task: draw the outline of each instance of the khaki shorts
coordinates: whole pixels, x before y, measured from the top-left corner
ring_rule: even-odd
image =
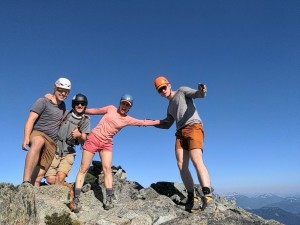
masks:
[[[204,132],[202,124],[198,123],[194,123],[196,124],[191,124],[184,127],[178,130],[175,135],[176,136],[175,147],[177,149],[191,150],[192,149],[202,149],[203,152],[204,134]]]
[[[73,154],[67,154],[63,156],[55,155],[51,165],[46,174],[45,173],[45,177],[52,176],[56,176],[58,172],[62,172],[66,174],[66,177],[70,171],[75,159],[75,153],[71,153]]]
[[[56,150],[56,145],[55,143],[49,136],[42,132],[35,130],[33,130],[30,136],[30,140],[31,139],[36,136],[41,136],[45,139],[45,143],[40,155],[39,164],[46,172],[48,170],[53,160]]]

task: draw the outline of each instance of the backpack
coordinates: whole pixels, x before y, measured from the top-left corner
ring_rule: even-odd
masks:
[[[74,123],[71,118],[72,116],[72,110],[70,111],[65,113],[65,114],[61,122],[61,127],[66,120],[67,122],[68,120],[69,124],[63,131],[60,131],[59,141],[61,142],[60,147],[63,148],[58,150],[61,151],[65,151],[63,150],[69,147],[67,146],[71,146],[74,147],[75,145],[79,145],[79,143],[77,139],[73,139],[72,134],[73,133],[69,130],[72,129],[72,130],[77,126],[79,130],[80,131],[81,131],[81,127],[85,122],[85,121],[88,117],[87,115],[83,115],[82,119],[77,123]],[[73,125],[73,126],[71,125],[72,123]]]

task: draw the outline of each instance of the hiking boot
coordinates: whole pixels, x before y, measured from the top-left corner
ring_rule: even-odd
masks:
[[[23,181],[22,184],[31,184],[31,182],[29,181]]]
[[[104,209],[107,210],[112,209],[114,207],[113,200],[113,196],[108,196],[107,195],[106,200],[104,204]]]
[[[32,187],[33,186],[31,182],[29,181],[24,181],[20,184],[23,186],[31,186]]]
[[[201,199],[200,198],[195,196],[194,199],[194,204],[191,210],[189,211],[192,212],[196,212],[200,210],[201,208]]]
[[[185,210],[191,213],[199,211],[201,207],[200,200],[201,199],[195,196],[194,198],[193,196],[193,200],[189,200],[189,201],[185,206]]]
[[[79,197],[77,197],[79,196],[75,197],[74,204],[73,212],[75,213],[79,213],[79,212],[81,209],[82,208],[80,204]]]
[[[198,197],[194,196],[194,193],[190,192],[188,192],[188,194],[187,198],[182,201],[182,203],[185,203],[185,210],[189,212],[194,212],[199,210],[200,208],[200,199]]]
[[[203,197],[202,198],[202,204],[201,211],[205,211],[204,210],[208,212],[214,212],[216,207],[214,201],[213,196],[205,196]]]

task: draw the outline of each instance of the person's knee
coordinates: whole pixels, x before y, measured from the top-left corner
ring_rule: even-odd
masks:
[[[31,150],[32,148],[35,149],[39,149],[45,144],[45,140],[44,137],[40,136],[36,136],[32,138],[31,141]]]
[[[80,166],[79,173],[82,174],[86,174],[88,170],[88,167],[86,167]]]
[[[201,171],[205,170],[206,168],[206,167],[203,161],[201,160],[197,160],[199,161],[193,161],[193,164],[196,170],[200,172]]]
[[[58,172],[57,174],[56,181],[57,183],[62,184],[63,184],[64,181],[66,177],[66,173],[62,172]]]
[[[111,172],[111,166],[109,165],[110,166],[106,166],[102,165],[104,175],[105,174],[110,174]]]
[[[37,176],[37,178],[35,180],[35,184],[40,184],[41,180],[42,182],[43,176]]]
[[[56,177],[54,176],[47,176],[46,179],[48,184],[52,185],[56,183],[55,182]]]
[[[185,171],[188,170],[188,165],[189,167],[188,163],[184,163],[183,161],[177,161],[177,165],[179,170],[181,171]]]
[[[182,172],[183,164],[178,162],[177,165],[177,166],[180,172],[181,170]]]

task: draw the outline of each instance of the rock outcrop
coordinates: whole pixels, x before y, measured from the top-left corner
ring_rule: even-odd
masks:
[[[113,167],[114,188],[116,197],[115,207],[108,211],[103,209],[103,202],[105,199],[101,163],[94,160],[86,179],[86,183],[80,196],[80,201],[82,205],[82,210],[78,213],[73,213],[68,207],[70,200],[69,190],[66,186],[47,185],[39,187],[34,187],[29,184],[24,184],[16,186],[8,183],[0,183],[0,225],[47,225],[47,216],[56,215],[68,215],[73,222],[71,224],[94,225],[175,225],[230,225],[234,224],[243,225],[249,224],[264,225],[279,225],[279,222],[272,220],[265,220],[258,216],[250,213],[237,206],[234,201],[226,199],[216,195],[213,209],[190,213],[185,211],[183,207],[179,204],[181,200],[185,198],[186,194],[183,184],[179,183],[165,182],[158,182],[153,184],[149,187],[145,188],[136,182],[128,181],[126,173],[121,167]],[[200,198],[202,194],[199,187],[195,186],[195,194]]]

